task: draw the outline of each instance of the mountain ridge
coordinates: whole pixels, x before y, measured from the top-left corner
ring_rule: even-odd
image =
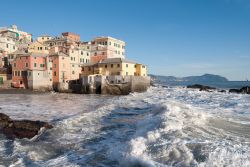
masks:
[[[203,74],[205,75],[197,76],[192,76],[182,77],[168,76],[154,75],[150,75],[151,77],[156,78],[160,80],[164,80],[166,82],[228,82],[229,80],[225,77],[219,75],[211,74]]]

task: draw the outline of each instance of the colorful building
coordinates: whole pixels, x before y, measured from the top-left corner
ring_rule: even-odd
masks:
[[[114,76],[112,75],[127,76],[147,76],[147,68],[145,65],[139,64],[135,62],[126,59],[120,58],[109,58],[111,59],[106,59],[101,61],[97,63],[90,63],[82,66],[82,76],[95,75]]]
[[[46,54],[36,53],[28,53],[26,54],[20,55],[16,57],[14,61],[12,63],[12,86],[18,88],[29,88],[33,87],[34,83],[30,85],[31,81],[35,83],[40,83],[40,86],[48,86],[49,81],[47,75],[45,75],[47,70],[47,56]]]
[[[38,37],[37,36],[37,41],[43,44],[47,41],[52,39],[54,37],[52,37],[48,35],[43,35]]]
[[[38,41],[36,41],[32,43],[28,46],[28,51],[29,53],[33,52],[38,53],[48,54],[49,52],[49,46],[46,45]]]
[[[125,42],[111,37],[98,37],[91,41],[92,46],[91,47],[91,62],[96,63],[102,60],[109,58],[125,58]]]
[[[18,29],[16,25],[13,25],[9,27],[4,27],[0,28],[0,34],[3,36],[9,37],[17,41],[27,41],[31,42],[32,40],[32,34],[19,30]]]

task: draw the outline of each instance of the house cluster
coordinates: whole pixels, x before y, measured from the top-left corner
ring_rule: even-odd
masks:
[[[13,26],[0,28],[0,84],[7,80],[11,80],[11,85],[16,88],[21,88],[38,89],[42,87],[52,87],[61,83],[67,83],[73,80],[78,80],[82,77],[97,75],[106,76],[117,76],[121,77],[132,76],[147,76],[147,67],[142,64],[126,59],[125,42],[111,37],[98,37],[88,42],[81,41],[80,36],[77,34],[70,32],[63,32],[60,36],[54,37],[47,35],[38,36],[34,41],[32,34],[19,30],[14,24]]]

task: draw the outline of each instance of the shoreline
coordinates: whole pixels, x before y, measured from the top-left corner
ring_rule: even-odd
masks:
[[[26,95],[31,94],[43,94],[51,92],[49,91],[36,91],[27,89],[23,89],[9,88],[8,89],[4,88],[0,88],[0,94],[28,94]]]

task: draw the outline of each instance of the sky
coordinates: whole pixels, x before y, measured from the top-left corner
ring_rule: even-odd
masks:
[[[126,58],[140,62],[148,65],[149,73],[152,74],[181,77],[195,75],[201,75],[206,73],[222,75],[231,80],[243,80],[250,79],[250,0],[35,0],[14,0],[10,1],[2,1],[0,13],[0,28],[14,24],[20,29],[32,33],[34,37],[45,34],[57,36],[66,31],[74,32],[81,35],[81,41],[89,41],[95,37],[100,36],[110,36],[126,41]]]

